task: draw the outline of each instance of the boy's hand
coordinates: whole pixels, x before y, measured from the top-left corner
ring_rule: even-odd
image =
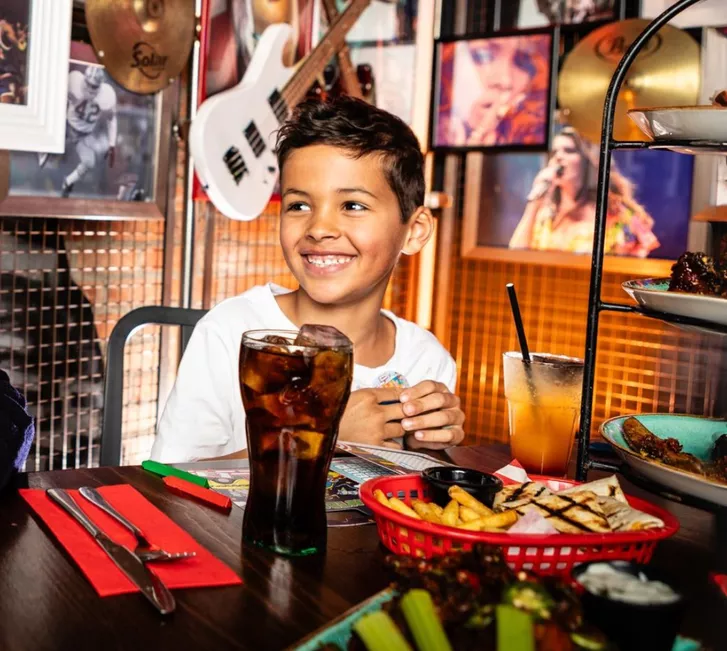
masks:
[[[463,425],[465,417],[460,407],[460,398],[451,393],[444,384],[432,381],[424,381],[401,392],[400,399],[405,417],[400,424],[406,433],[406,444],[411,449],[425,448],[432,449],[443,449],[460,443],[464,437]]]
[[[355,442],[401,449],[401,444],[390,440],[405,435],[400,422],[404,417],[403,405],[399,400],[401,389],[389,388],[378,388],[374,389],[360,389],[351,393],[339,427],[339,436],[342,441]],[[387,402],[394,404],[380,404]]]

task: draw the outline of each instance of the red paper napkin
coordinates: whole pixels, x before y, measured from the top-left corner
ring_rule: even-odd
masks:
[[[710,576],[711,580],[715,583],[725,597],[727,597],[727,574],[720,574],[715,572],[711,572],[709,576]]]
[[[151,543],[171,552],[195,551],[197,555],[192,558],[169,563],[157,562],[149,566],[168,588],[207,587],[242,584],[240,577],[201,545],[131,486],[123,484],[102,487],[97,489],[117,510],[140,528]],[[118,568],[82,526],[47,496],[43,489],[20,489],[20,494],[50,529],[74,560],[101,597],[134,592],[139,590]],[[133,551],[136,545],[135,537],[125,528],[74,490],[68,490],[78,505],[111,539]]]

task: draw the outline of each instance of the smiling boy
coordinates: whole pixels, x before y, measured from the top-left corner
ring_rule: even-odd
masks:
[[[285,260],[300,286],[292,292],[272,284],[259,286],[217,305],[198,323],[181,362],[176,382],[158,426],[152,459],[174,462],[230,455],[246,448],[245,417],[238,386],[238,358],[242,332],[253,329],[295,330],[305,323],[332,325],[354,341],[354,386],[339,428],[339,439],[399,448],[404,435],[408,447],[441,449],[462,442],[464,415],[454,394],[456,368],[452,358],[431,333],[382,309],[387,284],[400,255],[418,254],[432,235],[433,219],[424,202],[423,158],[415,134],[399,118],[359,100],[344,97],[329,103],[307,102],[299,106],[279,134],[277,151],[281,176],[280,240]]]

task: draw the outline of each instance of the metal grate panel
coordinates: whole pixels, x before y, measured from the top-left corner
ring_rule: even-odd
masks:
[[[12,382],[25,393],[37,423],[37,436],[27,464],[27,470],[44,470],[97,464],[102,405],[105,340],[117,319],[132,308],[161,301],[161,285],[163,222],[100,222],[42,219],[5,219],[0,219],[0,367],[8,371]],[[141,413],[156,404],[155,373],[147,371],[158,366],[158,359],[152,364],[134,358],[132,345],[127,362],[127,390]],[[142,426],[135,415],[128,424],[130,433]]]

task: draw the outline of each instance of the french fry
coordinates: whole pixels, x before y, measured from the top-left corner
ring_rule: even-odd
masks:
[[[385,494],[380,489],[376,489],[373,494],[376,500],[387,507],[391,508],[389,501]]]
[[[500,530],[505,529],[514,524],[518,519],[517,513],[513,510],[511,510],[467,522],[460,527],[467,530],[478,531],[494,529]]]
[[[508,528],[517,522],[519,516],[517,512],[511,511],[512,512],[507,512],[495,514],[488,518],[486,518],[483,527],[504,528]]]
[[[441,518],[441,524],[448,526],[455,526],[459,516],[459,504],[455,500],[451,500],[444,509],[443,514]]]
[[[486,527],[479,526],[476,521],[471,521],[458,526],[459,529],[473,531],[491,533],[497,533],[502,534],[507,533],[507,530],[502,528],[492,527],[484,526]]]
[[[492,516],[494,512],[471,495],[458,486],[451,486],[448,490],[449,496],[460,504],[476,512],[481,516]]]
[[[389,498],[389,507],[401,514],[418,520],[422,519],[416,512],[399,499],[395,497]]]
[[[459,512],[461,520],[466,523],[478,519],[482,516],[473,510],[465,506],[460,506]]]
[[[438,504],[431,502],[433,503],[429,503],[429,504],[431,508],[440,519],[440,521],[443,514],[444,508],[438,505]]]
[[[473,531],[482,531],[481,518],[476,520],[468,521],[457,527],[464,530]],[[499,530],[499,529],[495,531],[504,532],[504,530]]]
[[[441,519],[431,507],[431,504],[418,500],[412,500],[412,507],[417,514],[425,521],[437,524],[441,524]]]

